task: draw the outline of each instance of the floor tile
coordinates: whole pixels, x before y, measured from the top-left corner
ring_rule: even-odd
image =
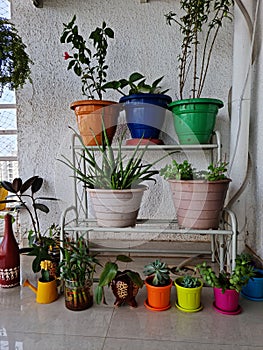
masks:
[[[213,288],[203,287],[202,300],[203,310],[197,313],[185,313],[175,308],[176,294],[175,286],[172,287],[171,302],[171,308],[163,312],[154,312],[145,308],[144,302],[147,297],[145,286],[140,290],[136,298],[138,304],[138,308],[130,308],[127,304],[115,309],[113,305],[115,299],[110,288],[105,287],[105,294],[108,305],[94,305],[88,310],[77,312],[66,309],[63,295],[56,301],[50,304],[44,305],[36,303],[36,296],[29,288],[21,286],[9,289],[0,289],[0,350],[69,350],[73,349],[84,350],[149,350],[194,350],[198,349],[207,350],[262,350],[263,302],[254,302],[241,297],[240,304],[243,310],[241,314],[236,316],[227,316],[215,312],[212,306],[213,300]],[[156,258],[146,256],[144,257],[135,257],[132,263],[120,264],[120,269],[129,268],[138,270],[143,278],[143,267]],[[32,273],[30,257],[22,257],[21,281],[27,278],[36,286],[38,276]],[[184,258],[177,258],[165,257],[161,260],[165,261],[171,266],[177,266]],[[103,257],[103,262],[107,261],[109,257]],[[98,276],[102,268],[97,271]],[[171,278],[176,279],[173,273]],[[112,262],[115,257],[111,257]]]
[[[107,338],[104,345],[103,350],[138,350],[136,349],[145,350],[206,350],[237,350],[237,346],[238,345],[232,344],[234,345],[216,344],[198,342],[194,343],[189,341],[179,342],[170,341],[162,340],[141,340],[122,338],[124,339],[114,338]],[[262,347],[240,346],[238,348],[240,350],[257,350],[262,349]]]
[[[108,333],[108,337],[116,337],[121,338],[120,334],[129,339],[160,340],[180,342],[198,342],[216,344],[223,344],[227,345],[236,344],[246,346],[258,346],[262,344],[260,337],[260,328],[262,332],[263,308],[263,304],[260,305],[262,313],[258,310],[256,318],[252,318],[253,310],[247,305],[247,301],[241,300],[241,304],[244,312],[236,316],[228,316],[217,313],[212,307],[213,297],[213,293],[212,288],[204,287],[202,297],[203,310],[197,313],[185,313],[174,307],[175,295],[175,291],[173,287],[172,292],[172,306],[170,310],[159,312],[150,311],[145,309],[143,302],[146,297],[145,290],[137,296],[139,307],[132,310],[128,313],[126,309],[122,308],[115,310]],[[250,325],[245,321],[250,318]]]
[[[98,337],[90,337],[70,335],[56,335],[52,334],[26,333],[17,333],[7,332],[6,336],[0,336],[0,350],[38,350],[36,349],[44,350],[67,350],[71,349],[86,350],[103,350],[104,338]]]

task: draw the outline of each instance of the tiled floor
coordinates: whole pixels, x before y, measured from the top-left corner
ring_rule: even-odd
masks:
[[[161,312],[154,312],[145,308],[143,304],[146,297],[145,286],[137,295],[138,308],[132,309],[127,306],[123,306],[117,309],[112,306],[114,299],[109,289],[106,289],[108,305],[95,305],[87,310],[79,312],[70,311],[65,308],[63,296],[53,303],[44,305],[35,303],[35,296],[29,288],[23,287],[16,287],[8,290],[0,288],[0,350],[60,350],[64,349],[91,350],[135,350],[139,349],[146,350],[175,350],[201,350],[236,350],[263,349],[262,333],[263,329],[263,302],[257,302],[249,301],[241,297],[240,302],[243,312],[236,316],[228,316],[220,314],[214,311],[212,305],[213,300],[212,289],[207,287],[203,289],[202,297],[203,311],[196,313],[184,313],[175,308],[175,287],[172,288],[172,306],[169,310]],[[28,268],[28,257],[22,257],[22,278],[32,277]],[[149,262],[149,258],[136,258],[136,262],[131,267],[141,271],[145,263]],[[170,265],[175,263],[175,259],[168,259]]]

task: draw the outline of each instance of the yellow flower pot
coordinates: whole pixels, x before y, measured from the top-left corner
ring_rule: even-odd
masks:
[[[8,195],[8,191],[2,187],[0,187],[0,201],[5,200],[7,195]],[[0,210],[4,210],[6,207],[6,203],[0,203]]]
[[[176,307],[185,312],[195,312],[199,311],[203,308],[201,304],[201,293],[203,285],[202,281],[200,279],[199,281],[200,285],[198,287],[194,288],[186,288],[180,285],[181,280],[182,281],[183,277],[180,277],[176,279],[174,283],[176,287],[177,294],[177,298]]]

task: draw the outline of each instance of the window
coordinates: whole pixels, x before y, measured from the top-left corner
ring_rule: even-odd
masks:
[[[17,151],[17,132],[15,92],[5,88],[0,98],[0,180],[4,180],[11,181],[18,176]],[[10,18],[10,0],[0,0],[0,17]]]

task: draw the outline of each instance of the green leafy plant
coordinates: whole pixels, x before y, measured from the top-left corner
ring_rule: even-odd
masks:
[[[160,286],[169,284],[170,280],[170,270],[166,263],[162,262],[158,259],[147,265],[145,265],[143,272],[145,276],[146,276],[152,277],[151,284],[155,286]]]
[[[50,211],[47,205],[39,202],[40,200],[49,201],[55,201],[58,199],[51,197],[41,197],[43,196],[36,197],[36,193],[40,190],[43,184],[44,179],[38,176],[34,176],[23,182],[21,178],[15,178],[12,183],[7,181],[2,181],[1,186],[11,193],[11,194],[6,197],[6,200],[1,201],[1,203],[17,203],[16,209],[25,209],[29,215],[30,219],[31,219],[32,229],[35,236],[35,242],[41,242],[42,237],[40,231],[40,223],[38,215],[38,210],[47,214]]]
[[[40,226],[40,222],[38,214],[39,211],[43,212],[47,214],[50,211],[46,204],[40,203],[40,200],[49,201],[55,201],[58,199],[51,197],[43,197],[41,196],[37,197],[36,195],[43,185],[43,178],[38,176],[34,176],[23,182],[21,178],[15,178],[12,183],[7,181],[2,181],[0,185],[12,194],[6,196],[6,200],[0,201],[2,203],[9,203],[18,204],[14,207],[17,209],[24,209],[28,213],[31,220],[32,228],[28,230],[29,250],[28,255],[37,257],[32,261],[32,269],[35,273],[40,271],[40,262],[44,260],[52,260],[49,251],[50,247],[54,247],[57,243],[55,237],[50,236],[48,237],[41,235]]]
[[[33,272],[38,273],[41,269],[41,261],[51,261],[57,251],[59,254],[59,239],[60,229],[58,225],[52,224],[48,230],[49,235],[47,236],[45,231],[44,235],[41,235],[41,241],[36,241],[36,237],[33,230],[29,230],[28,235],[28,240],[30,249],[27,255],[31,256],[35,256],[35,258],[32,262],[32,268]]]
[[[160,175],[165,177],[165,179],[186,180],[201,179],[199,180],[215,181],[227,179],[226,172],[227,172],[227,168],[228,162],[220,162],[213,164],[214,163],[209,164],[207,171],[196,171],[189,162],[185,159],[182,163],[178,163],[176,160],[172,160],[172,163],[166,166],[160,170]]]
[[[198,278],[191,275],[184,275],[182,279],[180,281],[180,285],[185,288],[195,288],[199,286],[200,286],[200,281],[199,283]]]
[[[159,94],[164,94],[170,90],[168,89],[162,91],[160,86],[159,85],[163,78],[163,76],[155,80],[151,85],[146,83],[146,78],[141,73],[135,72],[130,75],[128,79],[121,79],[117,81],[116,80],[108,82],[102,86],[104,90],[108,89],[112,89],[117,91],[124,96],[142,93]],[[127,88],[128,86],[128,93],[124,93],[123,89]]]
[[[3,90],[5,86],[11,90],[15,89],[22,88],[27,80],[31,81],[30,77],[31,71],[30,65],[34,64],[33,63],[26,52],[26,46],[23,42],[14,25],[8,20],[0,17],[0,44],[1,42],[0,51],[0,97]]]
[[[221,163],[211,164],[210,165],[209,164],[207,173],[204,175],[205,179],[209,181],[216,181],[221,180],[226,178],[225,172],[226,174],[227,170],[227,167],[228,163],[226,162],[219,162]]]
[[[106,304],[104,289],[105,286],[109,286],[119,272],[119,277],[123,274],[127,275],[132,281],[132,282],[140,288],[144,287],[143,286],[143,282],[139,274],[139,273],[130,270],[120,271],[117,262],[118,261],[128,263],[126,262],[130,262],[134,261],[129,257],[124,255],[118,255],[115,261],[114,262],[108,261],[105,265],[100,275],[98,284],[95,289],[95,299],[97,303],[97,304],[101,304],[102,299],[104,304]]]
[[[63,156],[63,160],[59,160],[74,170],[77,179],[84,183],[87,188],[119,189],[128,189],[138,185],[146,180],[157,181],[152,177],[160,172],[157,170],[150,170],[160,159],[150,164],[143,164],[142,159],[148,147],[146,144],[141,150],[140,143],[136,146],[130,157],[127,157],[127,154],[123,154],[122,148],[122,144],[124,137],[124,133],[118,140],[118,145],[117,150],[115,153],[109,141],[104,127],[103,133],[105,142],[101,145],[97,144],[97,150],[93,150],[89,147],[84,145],[79,135],[77,135],[82,145],[83,152],[79,154],[82,161],[85,165],[86,172],[75,166],[70,160]],[[98,156],[98,151],[102,158],[101,163],[99,163]]]
[[[235,262],[236,264],[234,269],[231,273],[222,271],[217,274],[210,266],[208,266],[206,262],[196,265],[196,271],[198,271],[203,279],[209,286],[218,288],[222,288],[223,294],[227,289],[236,290],[238,293],[241,292],[243,286],[247,284],[250,278],[255,276],[254,268],[251,264],[251,258],[249,254],[243,254],[237,255]]]
[[[180,17],[172,11],[165,15],[167,24],[171,25],[173,22],[178,25],[182,36],[181,53],[178,57],[179,67],[179,89],[180,99],[183,99],[184,89],[189,75],[192,74],[191,78],[192,80],[191,90],[192,98],[200,97],[204,87],[207,76],[207,74],[216,40],[220,29],[226,19],[231,20],[233,16],[231,12],[234,0],[204,0],[200,1],[192,0],[180,0],[181,8],[185,13]],[[200,37],[204,37],[203,43]],[[192,71],[190,68],[192,64]]]
[[[81,236],[74,241],[68,241],[64,242],[64,247],[61,247],[63,257],[61,263],[60,261],[59,266],[61,273],[61,278],[65,280],[75,281],[75,287],[84,286],[85,282],[87,278],[93,281],[93,276],[95,271],[96,265],[100,265],[100,264],[95,254],[93,255],[89,252],[89,248],[87,243],[85,239]]]
[[[192,180],[193,178],[193,173],[194,169],[193,169],[191,164],[186,160],[185,159],[182,163],[178,163],[176,160],[172,160],[172,164],[168,164],[163,168],[160,171],[160,175],[165,177],[163,178],[167,179],[186,180]]]
[[[82,93],[90,99],[94,99],[94,94],[96,94],[101,101],[104,90],[102,86],[106,81],[108,66],[106,63],[106,59],[108,46],[108,40],[114,38],[114,31],[105,24],[104,20],[101,27],[97,27],[94,31],[92,31],[89,37],[91,44],[86,42],[83,37],[83,36],[79,34],[78,26],[75,24],[76,18],[75,14],[72,19],[68,24],[64,24],[64,29],[60,39],[60,43],[72,43],[73,56],[66,51],[64,55],[65,60],[70,59],[68,66],[68,70],[72,69],[77,76],[81,78],[82,86]]]

